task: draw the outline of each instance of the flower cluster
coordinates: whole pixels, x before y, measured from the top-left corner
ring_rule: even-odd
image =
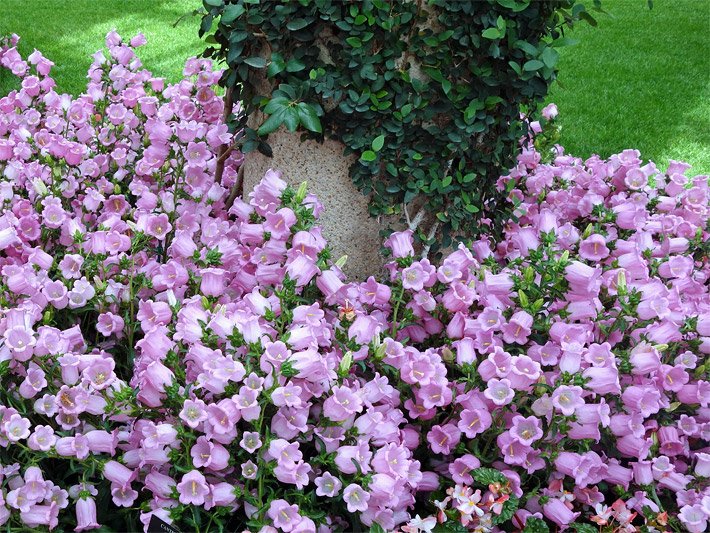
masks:
[[[21,77],[21,88],[0,100],[0,376],[0,524],[20,528],[139,530],[156,517],[186,530],[287,532],[372,531],[546,531],[551,527],[704,531],[710,518],[710,383],[704,359],[710,351],[708,177],[686,177],[688,166],[674,162],[664,174],[633,151],[583,162],[557,150],[554,160],[527,144],[516,168],[498,181],[517,211],[502,237],[460,246],[437,265],[416,256],[411,231],[394,233],[386,242],[392,256],[385,279],[347,281],[315,222],[324,207],[302,186],[295,191],[273,170],[243,199],[231,197],[242,154],[221,148],[234,142],[222,120],[224,104],[213,88],[220,75],[206,60],[188,60],[183,81],[171,86],[142,68],[133,50],[144,42],[140,35],[127,43],[112,31],[107,37],[108,56],[95,54],[86,93],[76,99],[55,93],[48,60],[36,52],[23,61],[11,39],[0,50],[0,64]],[[554,109],[547,109],[540,129],[554,120]],[[214,182],[218,163],[226,165],[221,182]]]

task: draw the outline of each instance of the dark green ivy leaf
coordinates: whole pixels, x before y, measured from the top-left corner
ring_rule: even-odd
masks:
[[[553,68],[557,63],[559,56],[559,54],[554,48],[548,47],[543,51],[542,60],[547,68]]]
[[[244,63],[251,66],[255,68],[262,68],[266,66],[266,61],[263,57],[251,57],[244,59]]]
[[[543,62],[539,60],[531,60],[527,61],[524,65],[522,70],[530,72],[536,71],[544,67],[545,66]]]
[[[295,132],[299,124],[300,120],[298,110],[294,107],[287,107],[284,117],[284,124],[289,132]]]
[[[267,135],[272,132],[279,128],[284,121],[287,108],[282,107],[272,115],[260,126],[257,133],[261,136]]]
[[[318,133],[322,133],[322,128],[320,120],[314,108],[303,101],[298,104],[298,114],[300,122],[307,130]]]
[[[287,98],[282,96],[278,96],[271,99],[266,106],[263,111],[267,114],[274,114],[278,110],[287,106],[290,104],[290,100]]]
[[[238,18],[245,13],[245,9],[243,5],[237,4],[231,4],[226,6],[222,15],[221,20],[222,24],[228,24],[232,22]]]
[[[375,152],[379,152],[382,148],[384,145],[385,136],[382,134],[375,138],[372,143],[372,150]]]
[[[287,29],[291,31],[296,31],[301,29],[307,26],[309,22],[302,18],[298,18],[290,21],[286,24]]]

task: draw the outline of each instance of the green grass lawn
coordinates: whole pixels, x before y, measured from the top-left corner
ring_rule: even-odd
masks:
[[[653,9],[649,11],[645,0],[602,0],[609,15],[599,14],[597,29],[582,23],[571,35],[581,42],[562,51],[559,80],[548,100],[558,104],[563,132],[562,143],[570,153],[584,157],[596,153],[607,156],[627,148],[638,148],[643,156],[664,167],[670,159],[683,159],[693,164],[695,172],[710,173],[710,0],[655,0]],[[26,55],[36,47],[55,62],[54,76],[61,90],[77,94],[85,87],[85,77],[91,54],[102,47],[104,34],[115,27],[126,39],[140,31],[146,35],[149,43],[138,52],[146,66],[157,75],[177,81],[186,58],[199,53],[205,46],[197,37],[199,19],[190,17],[173,29],[172,24],[182,15],[201,5],[200,0],[1,0],[0,5],[0,34],[15,32],[22,37],[21,52]],[[13,78],[0,70],[0,95],[15,87]]]
[[[201,6],[201,0],[0,0],[0,35],[15,33],[21,37],[20,51],[25,57],[36,48],[56,64],[52,72],[60,91],[78,94],[86,87],[86,74],[93,53],[104,47],[104,36],[114,28],[126,40],[141,31],[149,42],[137,52],[145,66],[156,75],[174,82],[180,79],[185,59],[200,53],[206,45],[197,37],[200,17],[188,17],[175,27],[173,25],[181,16]],[[15,78],[0,68],[0,95],[16,87]]]
[[[580,44],[563,49],[560,65],[559,83],[554,86],[548,101],[558,103],[562,127],[562,143],[570,154],[585,157],[593,153],[607,156],[627,148],[635,148],[641,151],[642,157],[652,160],[664,168],[669,159],[684,160],[693,165],[692,172],[710,174],[710,3],[706,0],[655,0],[653,9],[649,10],[645,0],[603,0],[602,4],[610,15],[598,14],[598,28],[583,23],[571,34]]]

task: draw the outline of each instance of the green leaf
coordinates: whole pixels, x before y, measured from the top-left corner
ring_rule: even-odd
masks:
[[[301,29],[305,27],[309,24],[306,20],[302,18],[298,18],[290,21],[286,24],[287,29],[291,31],[296,31]]]
[[[322,126],[319,118],[314,108],[305,102],[300,102],[298,105],[298,114],[300,122],[307,130],[318,133],[322,133]]]
[[[515,41],[515,47],[519,49],[524,51],[527,55],[532,56],[536,56],[538,53],[538,48],[532,44],[526,41],[520,40]]]
[[[273,114],[280,109],[290,105],[290,101],[287,97],[279,96],[271,99],[265,107],[263,112],[270,115]]]
[[[375,152],[379,152],[382,148],[384,145],[385,136],[382,134],[375,138],[372,142],[372,150]]]
[[[510,520],[518,508],[519,504],[519,499],[516,497],[511,495],[508,500],[503,503],[503,507],[501,512],[499,515],[493,514],[493,518],[492,521],[494,525],[501,524]]]
[[[385,529],[379,524],[376,522],[372,522],[374,523],[370,526],[369,533],[386,533]]]
[[[523,290],[519,290],[518,292],[518,296],[520,303],[521,307],[526,308],[529,306],[529,300],[526,294]]]
[[[284,120],[284,124],[289,132],[295,132],[299,124],[300,119],[298,111],[295,107],[287,107],[285,113]]]
[[[496,469],[484,467],[480,467],[471,471],[473,477],[479,484],[488,485],[494,483],[508,483],[508,480],[505,475]]]
[[[435,533],[468,533],[469,529],[456,520],[448,520],[442,524],[437,524],[432,531]]]
[[[447,187],[452,183],[453,179],[451,175],[447,175],[443,178],[442,183],[442,187]]]
[[[366,150],[361,156],[361,160],[363,161],[370,162],[375,160],[377,156],[375,152],[370,150]]]
[[[530,0],[519,0],[521,1],[513,0],[497,0],[498,4],[509,9],[513,10],[514,12],[518,12],[522,11],[527,8],[530,3]]]
[[[207,6],[214,7],[219,7],[223,5],[223,0],[204,0],[204,4]]]
[[[444,78],[441,72],[437,69],[430,67],[426,67],[422,70],[424,70],[427,75],[428,75],[434,80],[440,83],[444,82]]]
[[[570,525],[574,529],[579,533],[598,533],[598,528],[590,524],[580,523],[574,523]]]
[[[470,212],[470,213],[474,214],[480,211],[480,209],[476,206],[472,204],[466,204],[465,207],[466,211]]]
[[[286,66],[282,56],[278,52],[271,55],[271,60],[267,69],[267,77],[273,77],[283,71]]]
[[[525,71],[531,72],[536,71],[544,67],[545,66],[543,62],[538,60],[529,60],[524,64],[523,69]]]
[[[226,6],[223,13],[221,17],[221,22],[224,24],[228,24],[232,22],[244,14],[246,10],[243,5],[237,4],[231,4]]]
[[[286,64],[286,68],[287,72],[293,73],[294,72],[298,72],[305,69],[305,62],[295,58],[290,60]]]
[[[542,60],[548,68],[552,68],[556,65],[559,58],[559,53],[555,49],[551,47],[546,47],[542,54]]]
[[[345,40],[350,46],[354,48],[358,48],[362,47],[362,42],[359,38],[355,37],[350,37],[345,39]]]
[[[284,121],[285,118],[286,108],[282,108],[268,118],[259,128],[257,132],[261,136],[267,135],[272,132],[279,128]]]
[[[471,122],[476,115],[477,111],[482,110],[485,106],[484,102],[480,100],[472,100],[467,107],[464,112],[464,118],[467,122]]]
[[[262,57],[258,57],[254,56],[256,57],[251,57],[244,59],[244,63],[251,66],[255,68],[262,68],[266,66],[266,60]]]
[[[549,533],[549,528],[543,519],[531,516],[527,518],[524,530],[523,528],[523,533]]]
[[[487,39],[492,39],[490,40],[498,39],[502,36],[500,31],[496,28],[488,28],[482,32],[482,36]]]

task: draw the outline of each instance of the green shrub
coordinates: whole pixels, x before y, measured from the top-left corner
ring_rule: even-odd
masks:
[[[204,0],[205,13],[200,31],[212,44],[204,54],[227,62],[227,69],[221,83],[234,91],[234,98],[242,101],[244,114],[231,119],[233,129],[243,131],[242,148],[245,153],[257,149],[269,155],[267,135],[283,125],[290,131],[305,131],[311,137],[331,136],[345,143],[345,152],[359,156],[349,171],[356,186],[371,199],[371,215],[401,215],[416,230],[421,240],[445,246],[461,236],[471,237],[480,233],[482,219],[492,219],[495,226],[511,214],[500,200],[505,191],[496,191],[496,178],[514,163],[520,140],[527,127],[520,114],[532,112],[543,100],[556,75],[557,48],[568,43],[562,31],[580,19],[595,21],[578,0],[483,0],[472,2],[457,0],[365,0],[356,3],[339,0]],[[263,112],[264,120],[247,128],[247,119],[256,111]]]

